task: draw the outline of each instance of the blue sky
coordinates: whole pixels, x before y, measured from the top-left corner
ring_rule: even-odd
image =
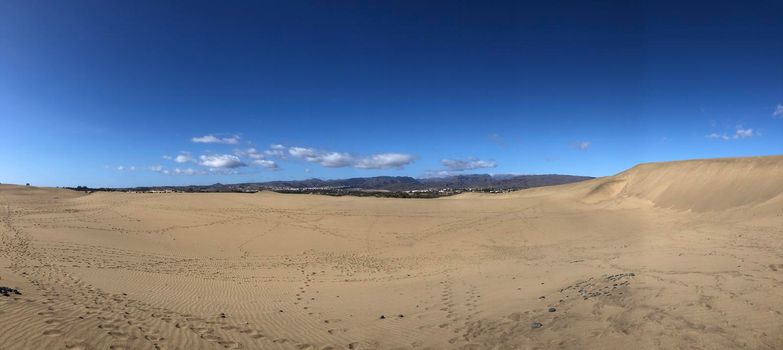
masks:
[[[783,2],[658,2],[654,5],[574,2],[545,3],[461,1],[339,1],[199,2],[13,1],[0,2],[0,182],[58,186],[118,186],[227,183],[290,179],[391,175],[425,176],[478,173],[559,173],[598,176],[610,175],[642,162],[697,158],[783,154]]]

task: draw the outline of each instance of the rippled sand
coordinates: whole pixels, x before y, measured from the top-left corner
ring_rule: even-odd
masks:
[[[677,348],[700,349],[737,348],[783,349],[783,172],[783,156],[644,164],[614,176],[579,183],[499,195],[470,194],[430,200],[362,198],[272,194],[171,194],[83,193],[54,189],[0,185],[0,286],[17,288],[22,294],[0,295],[0,349],[222,349],[358,349]]]

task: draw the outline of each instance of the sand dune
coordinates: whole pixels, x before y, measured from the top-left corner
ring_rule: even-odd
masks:
[[[469,194],[439,199],[389,199],[275,194],[175,194],[79,193],[66,190],[0,185],[0,286],[17,288],[22,295],[0,296],[0,349],[224,349],[509,349],[528,348],[605,349],[610,348],[783,349],[783,156],[643,164],[616,175],[573,184],[494,195]]]
[[[648,200],[660,207],[698,211],[713,211],[760,204],[783,194],[783,156],[769,157],[739,158],[682,161],[676,162],[643,164],[611,177],[596,182],[600,183],[585,198],[591,202],[613,199],[620,197],[635,197]]]

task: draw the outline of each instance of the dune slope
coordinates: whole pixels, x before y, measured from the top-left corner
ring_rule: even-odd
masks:
[[[660,207],[698,211],[715,211],[744,206],[760,204],[783,194],[783,156],[766,157],[714,159],[642,164],[614,176],[597,180],[595,186],[584,199],[589,202],[595,202],[623,197],[635,197],[648,200]]]

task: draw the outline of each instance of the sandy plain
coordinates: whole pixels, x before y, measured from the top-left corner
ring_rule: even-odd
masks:
[[[629,349],[782,349],[783,341],[783,156],[645,163],[616,175],[574,184],[526,190],[507,194],[469,194],[437,199],[389,199],[273,194],[185,194],[81,193],[68,190],[0,185],[0,286],[16,288],[22,295],[0,296],[0,349]]]

